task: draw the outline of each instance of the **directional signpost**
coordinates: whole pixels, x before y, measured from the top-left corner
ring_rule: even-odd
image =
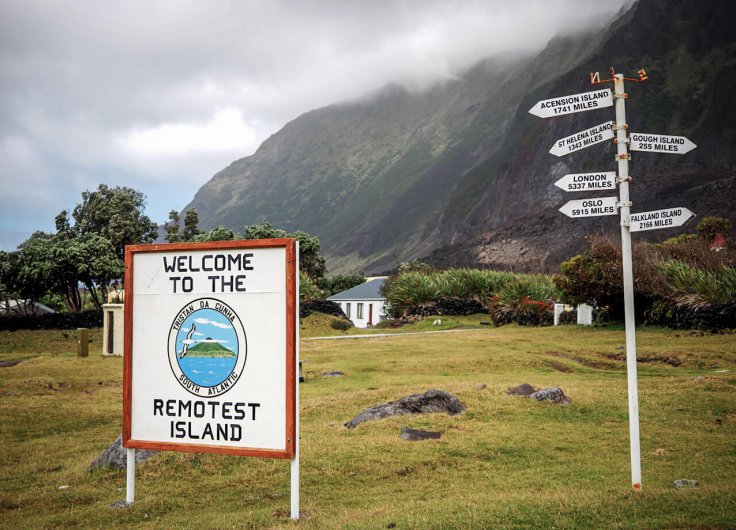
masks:
[[[545,100],[540,101],[531,108],[529,112],[539,117],[546,118],[566,114],[591,110],[613,106],[613,96],[610,88],[597,91],[582,93]]]
[[[682,226],[696,215],[686,208],[671,208],[667,209],[631,214],[630,219],[629,231],[632,232],[675,227]]]
[[[617,207],[618,198],[614,196],[612,197],[594,198],[590,199],[574,200],[569,201],[558,210],[571,218],[587,217],[596,216],[614,215],[618,214]]]
[[[615,139],[617,153],[618,177],[615,172],[582,173],[565,175],[556,182],[556,186],[567,192],[612,190],[617,183],[620,196],[570,200],[558,210],[571,218],[613,215],[620,212],[626,339],[627,379],[628,387],[631,467],[632,487],[638,492],[641,488],[641,472],[637,377],[631,232],[682,226],[695,215],[687,209],[681,207],[630,214],[629,186],[630,179],[628,163],[631,158],[627,145],[633,151],[676,154],[684,154],[695,148],[695,144],[685,137],[644,133],[633,133],[627,138],[628,125],[626,121],[624,79],[641,83],[649,78],[643,69],[638,71],[639,78],[625,78],[611,69],[611,79],[601,80],[599,73],[591,74],[591,83],[596,84],[610,82],[614,84],[613,93],[608,89],[543,100],[532,107],[530,113],[544,118],[577,112],[615,106],[615,121],[609,121],[558,140],[549,152],[554,155],[560,157],[599,143]]]
[[[630,138],[631,143],[630,150],[635,151],[677,154],[684,154],[698,147],[691,141],[685,137],[681,136],[660,135],[644,133],[631,133]]]
[[[585,148],[614,138],[613,126],[613,122],[609,121],[593,127],[579,132],[559,140],[555,144],[549,151],[552,154],[560,157]]]
[[[553,184],[566,192],[589,191],[614,190],[616,186],[616,173],[613,171],[605,172],[573,174],[567,174],[558,180]]]

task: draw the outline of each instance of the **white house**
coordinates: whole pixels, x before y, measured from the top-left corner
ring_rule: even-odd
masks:
[[[367,278],[366,282],[345,291],[335,294],[327,299],[339,304],[346,315],[353,323],[357,327],[364,328],[378,323],[386,319],[385,308],[386,299],[379,291],[387,279],[387,276]]]

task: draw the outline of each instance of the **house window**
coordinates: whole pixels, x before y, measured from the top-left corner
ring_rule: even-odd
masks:
[[[350,303],[346,303],[345,306],[345,313],[347,317],[347,318],[351,318],[351,305]]]
[[[362,303],[357,303],[356,314],[357,312],[356,317],[358,319],[363,319],[363,308],[364,304]]]

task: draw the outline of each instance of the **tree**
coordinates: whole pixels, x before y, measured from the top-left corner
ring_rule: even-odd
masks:
[[[220,241],[231,240],[236,239],[236,235],[234,231],[228,228],[220,226],[206,233],[201,233],[194,237],[194,241],[206,242],[215,241]]]
[[[96,191],[86,191],[82,193],[82,203],[75,207],[72,214],[75,222],[74,230],[79,234],[97,234],[108,240],[112,245],[119,260],[124,261],[124,250],[126,245],[145,243],[151,243],[158,237],[157,226],[143,212],[145,205],[145,196],[140,192],[128,187],[110,187],[101,183]]]
[[[273,228],[270,223],[266,222],[257,224],[244,227],[243,239],[249,239],[285,238],[287,237],[297,239],[299,244],[300,270],[308,274],[312,279],[316,281],[324,277],[326,270],[326,265],[324,257],[320,256],[321,246],[319,239],[315,236],[302,231],[297,231],[292,233],[288,233],[281,229]]]
[[[166,240],[170,243],[174,243],[182,241],[182,236],[180,233],[180,218],[179,213],[175,210],[171,210],[169,213],[169,221],[163,226],[166,231]]]
[[[195,207],[186,211],[184,221],[184,227],[182,235],[182,241],[194,241],[197,236],[201,234],[201,232],[198,228],[198,212]]]
[[[366,280],[365,276],[361,273],[355,273],[357,274],[345,275],[336,275],[321,278],[317,283],[318,287],[324,291],[325,291],[325,296],[330,296],[349,289],[365,282]]]
[[[75,312],[81,311],[84,305],[80,285],[85,286],[95,307],[99,309],[106,299],[108,284],[123,275],[123,263],[119,260],[111,243],[98,234],[75,234],[67,232],[52,233],[36,232],[20,246],[15,284],[18,294],[23,298],[36,302],[50,293],[62,296],[69,310]]]

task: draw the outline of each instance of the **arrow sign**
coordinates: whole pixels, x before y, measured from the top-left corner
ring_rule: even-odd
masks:
[[[684,154],[692,150],[697,147],[694,143],[685,137],[681,136],[676,136],[662,135],[643,133],[631,133],[630,138],[630,150],[635,151],[652,152],[674,154]]]
[[[569,201],[558,210],[571,218],[611,215],[617,214],[617,207],[618,197],[608,197],[588,199],[574,200]]]
[[[567,192],[584,191],[588,191],[611,190],[615,189],[616,179],[616,171],[605,172],[574,174],[567,174],[554,183],[558,187]]]
[[[528,112],[539,117],[544,118],[614,106],[612,94],[610,89],[597,90],[599,91],[587,92],[539,101]]]
[[[591,128],[561,139],[557,141],[553,147],[549,150],[550,153],[559,157],[566,155],[579,150],[614,138],[613,123],[611,120]]]
[[[630,232],[676,227],[682,226],[696,215],[686,208],[671,208],[660,210],[630,214],[630,223],[629,228]]]

